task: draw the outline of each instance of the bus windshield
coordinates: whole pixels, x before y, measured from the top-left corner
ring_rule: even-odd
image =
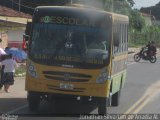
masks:
[[[97,68],[104,67],[107,63],[109,59],[109,44],[108,31],[102,28],[98,27],[75,26],[73,25],[59,25],[51,23],[35,23],[33,26],[33,32],[30,45],[31,46],[30,51],[31,59],[39,63],[43,64],[59,66],[66,66],[82,68]]]

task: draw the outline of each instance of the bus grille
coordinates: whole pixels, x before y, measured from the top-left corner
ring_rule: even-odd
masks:
[[[90,75],[77,73],[65,72],[50,71],[43,71],[43,73],[45,77],[46,78],[52,80],[66,81],[71,82],[88,82],[91,78],[93,76]]]
[[[85,88],[75,88],[71,90],[67,89],[63,89],[59,88],[59,86],[46,85],[48,86],[48,89],[53,90],[59,91],[72,92],[84,92],[85,90]]]

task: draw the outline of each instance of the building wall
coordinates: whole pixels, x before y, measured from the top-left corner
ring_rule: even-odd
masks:
[[[2,42],[0,42],[0,48],[6,49],[4,48],[7,47],[8,45],[8,37],[7,32],[3,31],[0,31],[0,37],[2,40]]]
[[[24,30],[9,30],[8,33],[8,45],[9,47],[13,47],[22,48],[23,36]]]
[[[151,26],[152,25],[152,21],[150,16],[143,16],[145,20],[146,26]]]

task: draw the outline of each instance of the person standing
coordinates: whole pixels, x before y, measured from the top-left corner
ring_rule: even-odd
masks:
[[[4,88],[5,92],[9,93],[7,92],[10,92],[8,90],[11,84],[12,86],[14,83],[14,76],[15,70],[18,66],[18,65],[15,60],[12,59],[12,54],[9,54],[8,56],[7,54],[5,60],[2,61],[1,65],[4,66],[3,81]]]
[[[0,91],[2,89],[3,85],[3,78],[4,66],[0,66]],[[0,65],[1,63],[5,58],[6,54],[1,54],[0,57]]]
[[[5,65],[1,66],[0,73],[0,91],[2,89],[3,85],[3,76],[4,70],[4,66]]]

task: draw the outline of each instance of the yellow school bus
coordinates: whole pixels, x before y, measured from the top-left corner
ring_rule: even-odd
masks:
[[[28,93],[27,97],[30,110],[34,111],[38,109],[41,99],[44,99],[48,101],[52,101],[62,99],[66,102],[68,100],[74,100],[83,102],[94,103],[98,106],[98,114],[107,114],[107,106],[118,106],[119,102],[120,92],[125,82],[126,78],[128,39],[128,18],[127,16],[86,7],[64,6],[42,6],[36,8],[33,15],[32,22],[27,25],[29,25],[27,35],[25,35],[26,41],[28,41],[28,55],[25,88]]]

